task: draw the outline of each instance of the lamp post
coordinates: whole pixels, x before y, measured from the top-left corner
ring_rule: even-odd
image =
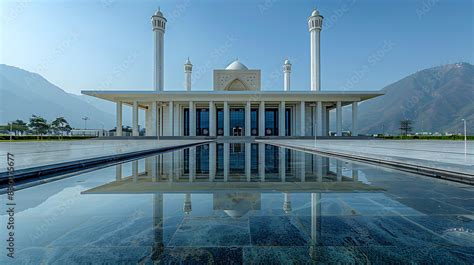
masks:
[[[89,117],[86,116],[86,117],[81,118],[84,120],[85,124],[84,130],[85,129],[86,131],[87,127],[87,120],[89,120]]]

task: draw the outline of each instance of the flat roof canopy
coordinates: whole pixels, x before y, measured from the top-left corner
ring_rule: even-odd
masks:
[[[170,101],[180,102],[197,101],[205,101],[203,102],[214,101],[243,102],[249,101],[253,102],[268,101],[272,101],[299,102],[304,101],[311,102],[318,101],[335,102],[339,101],[344,102],[358,102],[380,96],[385,94],[381,91],[124,91],[107,91],[83,90],[82,94],[114,102],[132,103],[134,101],[146,102],[159,101],[165,102]]]

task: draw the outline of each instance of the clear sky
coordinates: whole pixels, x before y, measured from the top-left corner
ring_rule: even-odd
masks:
[[[188,55],[194,65],[193,78],[193,89],[206,90],[212,89],[212,69],[221,69],[237,57],[251,69],[261,69],[263,90],[279,90],[283,88],[282,65],[286,56],[293,63],[292,90],[308,90],[310,83],[309,34],[306,22],[313,8],[317,7],[325,18],[321,38],[322,90],[377,90],[418,70],[438,65],[463,61],[473,63],[474,13],[472,0],[320,0],[316,1],[278,0],[233,1],[213,0],[142,1],[98,0],[23,0],[19,1],[1,0],[0,5],[0,63],[11,65],[41,74],[48,80],[69,92],[79,94],[81,90],[108,89],[151,90],[153,83],[153,42],[150,18],[159,6],[168,20],[165,36],[165,90],[182,90],[184,81],[183,65]]]

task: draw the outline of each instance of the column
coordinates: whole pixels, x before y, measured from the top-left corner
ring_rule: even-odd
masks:
[[[151,174],[150,174],[152,178],[153,182],[158,182],[159,180],[159,176],[160,174],[159,169],[159,165],[158,160],[159,162],[159,156],[154,156],[152,157],[151,158]]]
[[[251,102],[249,101],[247,101],[245,111],[245,136],[251,136]]]
[[[163,202],[163,193],[158,193],[153,195],[153,224],[154,242],[151,255],[153,257],[161,257],[164,251],[163,236],[163,209],[164,211]]]
[[[298,152],[299,166],[300,181],[303,182],[305,182],[305,173],[306,169],[305,164],[305,159],[306,153],[304,152]]]
[[[258,146],[258,156],[259,164],[258,162],[260,180],[263,182],[265,181],[265,144],[259,143]]]
[[[120,181],[122,178],[122,164],[118,164],[117,166],[116,164],[116,181]]]
[[[158,131],[157,126],[157,102],[155,101],[152,102],[151,111],[151,129],[150,136],[157,136]]]
[[[169,123],[169,134],[170,136],[174,136],[174,103],[173,101],[169,101],[168,104]]]
[[[190,101],[189,104],[189,136],[196,136],[196,120],[195,109],[195,105],[193,101]]]
[[[224,152],[223,156],[224,170],[223,168],[224,181],[227,181],[228,179],[230,167],[230,161],[229,163],[230,155],[230,144],[228,143],[223,143],[224,148],[223,152]]]
[[[189,215],[191,213],[192,209],[191,199],[191,195],[190,193],[186,193],[185,196],[183,208],[184,213],[187,215]]]
[[[300,106],[300,127],[301,125],[300,132],[300,136],[305,136],[305,129],[306,131],[305,124],[305,102],[303,101],[301,101]]]
[[[138,102],[136,101],[133,102],[132,119],[132,135],[135,136],[139,136],[138,121]]]
[[[259,120],[259,124],[258,129],[259,127],[259,131],[258,135],[261,136],[265,136],[265,102],[263,101],[261,101],[259,107],[259,116],[258,114]]]
[[[278,127],[279,136],[285,136],[286,129],[285,118],[285,101],[281,101],[280,103],[279,110],[279,129]]]
[[[353,102],[352,105],[352,136],[358,136],[358,102]]]
[[[251,182],[251,143],[245,143],[245,172],[247,181]]]
[[[212,181],[215,179],[216,171],[216,144],[217,143],[213,142],[209,144],[209,180]]]
[[[279,174],[282,182],[285,182],[286,178],[286,153],[285,151],[286,149],[282,147],[279,147]]]
[[[213,101],[210,101],[209,104],[209,136],[216,136],[216,121],[215,106]]]
[[[322,125],[321,123],[322,131],[322,136],[327,136],[327,126],[326,128],[327,124],[326,119],[328,118],[326,108],[324,105],[322,108]]]
[[[226,102],[225,100],[224,105],[224,136],[229,136],[229,126],[230,128],[229,119],[229,108],[227,100]]]
[[[322,136],[322,119],[323,114],[322,113],[323,109],[322,106],[322,102],[320,101],[317,102],[316,111],[316,131],[316,135],[318,136]]]
[[[310,255],[312,259],[312,260],[316,260],[316,256],[317,252],[316,252],[318,244],[318,236],[320,235],[321,229],[321,193],[311,193],[311,238]]]
[[[342,136],[342,105],[341,101],[338,101],[337,103],[336,116],[336,120],[337,136]]]
[[[337,161],[336,159],[337,175],[337,181],[340,181],[338,182],[342,181],[342,161],[338,159]]]
[[[288,214],[289,213],[292,211],[291,200],[290,193],[286,192],[285,191],[284,196],[283,211]]]
[[[323,174],[323,157],[318,155],[319,156],[313,155],[313,157],[315,160],[317,180],[318,182],[322,182],[323,180],[324,175]]]
[[[122,136],[122,102],[120,101],[116,103],[116,136]]]
[[[189,182],[193,182],[195,178],[196,170],[196,147],[191,147],[189,150]]]
[[[134,160],[133,162],[132,160],[132,174],[133,182],[137,182],[138,180],[138,160]]]
[[[358,171],[359,173],[358,169],[357,164],[356,166],[353,162],[352,167],[352,177],[353,181],[358,181]]]

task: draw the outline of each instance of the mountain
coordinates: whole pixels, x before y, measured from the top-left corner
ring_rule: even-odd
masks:
[[[462,119],[466,119],[468,123],[468,132],[473,133],[474,127],[474,66],[468,63],[457,63],[440,66],[419,71],[384,88],[385,95],[367,101],[360,104],[359,113],[359,125],[360,133],[382,133],[383,128],[386,133],[398,134],[401,120],[408,119],[413,121],[414,132],[418,131],[445,132],[463,132],[463,126]]]
[[[105,102],[101,103],[93,99],[85,99],[85,96],[80,96],[68,93],[54,85],[38,74],[26,71],[16,67],[0,64],[0,124],[5,124],[12,120],[21,119],[27,123],[32,114],[39,115],[45,118],[50,122],[54,119],[61,116],[65,117],[72,127],[77,128],[84,128],[84,124],[83,117],[89,117],[87,124],[87,128],[101,128],[103,123],[105,128],[113,128],[115,125],[115,115],[109,111],[111,103]]]

